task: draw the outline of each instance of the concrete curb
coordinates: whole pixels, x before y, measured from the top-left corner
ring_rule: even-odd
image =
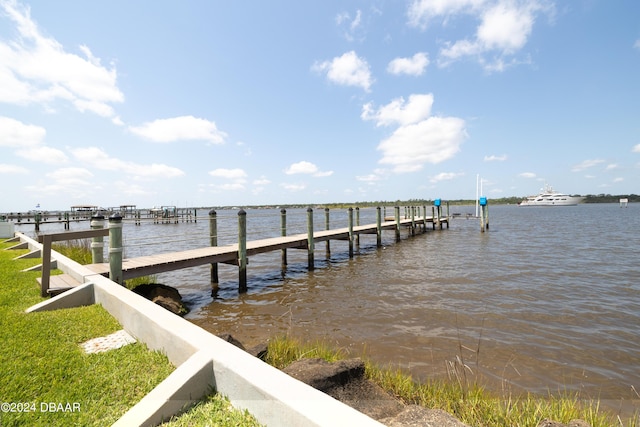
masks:
[[[227,397],[235,407],[248,410],[260,422],[269,426],[290,426],[294,425],[317,426],[382,426],[382,424],[325,394],[293,378],[229,343],[102,276],[94,274],[82,266],[55,252],[54,257],[62,271],[82,278],[83,285],[29,308],[27,312],[45,311],[91,304],[101,304],[130,334],[153,350],[162,351],[177,368],[174,372],[125,414],[116,424],[123,426],[154,426],[191,405],[214,390]],[[20,233],[20,241],[27,242],[32,251],[41,245]]]

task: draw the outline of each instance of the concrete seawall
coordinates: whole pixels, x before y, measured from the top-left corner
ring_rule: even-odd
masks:
[[[317,426],[383,426],[380,423],[323,393],[291,377],[214,335],[106,278],[55,252],[51,254],[60,270],[81,279],[82,285],[29,308],[27,312],[45,311],[99,303],[115,318],[129,334],[147,345],[149,349],[163,352],[177,368],[174,372],[125,414],[115,425],[122,426],[151,426],[159,424],[214,391],[228,397],[234,407],[248,410],[260,422],[269,426],[289,426],[294,425]],[[42,245],[24,234],[17,233],[22,245],[33,251],[42,251]]]

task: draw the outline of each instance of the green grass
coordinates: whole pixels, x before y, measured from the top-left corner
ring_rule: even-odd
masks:
[[[4,251],[10,244],[0,243],[0,356],[0,402],[14,403],[13,409],[21,412],[8,412],[5,404],[0,415],[0,426],[72,426],[110,425],[171,373],[175,369],[165,356],[157,352],[149,351],[145,345],[137,343],[103,353],[85,354],[79,344],[90,339],[106,335],[121,329],[117,321],[99,305],[27,314],[25,308],[42,301],[36,280],[40,273],[19,271],[38,263],[38,259],[12,260],[27,251]],[[56,408],[69,406],[74,412],[50,411],[50,402]]]
[[[168,427],[216,426],[252,427],[256,427],[260,426],[256,419],[246,411],[241,411],[233,408],[230,402],[222,396],[215,394],[211,394],[199,402],[187,412],[173,418],[161,426]]]

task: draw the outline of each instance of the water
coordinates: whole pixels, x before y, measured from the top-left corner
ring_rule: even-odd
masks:
[[[322,340],[355,356],[366,355],[380,364],[403,368],[419,380],[447,377],[447,366],[458,357],[468,366],[466,377],[496,391],[514,393],[525,391],[543,394],[580,390],[582,396],[610,402],[612,407],[638,408],[640,387],[640,245],[636,231],[640,229],[640,205],[632,204],[624,209],[613,203],[550,208],[490,206],[490,231],[481,234],[478,219],[455,218],[449,230],[431,231],[409,239],[405,230],[401,243],[395,243],[393,231],[384,231],[383,248],[376,248],[374,235],[362,236],[355,258],[349,260],[347,243],[331,241],[331,256],[326,259],[324,242],[316,245],[316,270],[307,272],[307,251],[288,250],[288,268],[282,272],[279,252],[250,258],[248,269],[249,292],[238,294],[237,267],[220,265],[220,288],[212,293],[208,267],[198,267],[160,275],[158,281],[177,287],[192,310],[185,318],[214,333],[230,333],[249,347],[285,333],[309,341]],[[201,211],[198,223],[125,225],[126,257],[206,246],[209,241],[206,211]],[[278,210],[249,210],[247,217],[249,239],[279,236],[280,214]],[[237,211],[218,211],[219,244],[234,243],[237,235]],[[306,232],[306,210],[290,210],[287,217],[289,234]],[[346,227],[346,211],[331,210],[331,227]],[[361,209],[361,224],[375,223],[375,209]],[[324,211],[315,211],[315,229],[324,229]],[[452,212],[473,213],[475,207],[452,208]]]

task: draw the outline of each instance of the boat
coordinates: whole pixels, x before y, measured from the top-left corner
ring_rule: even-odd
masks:
[[[552,190],[554,189],[550,186],[545,184],[545,188],[538,194],[534,196],[530,196],[523,200],[517,205],[522,206],[574,206],[582,202],[586,198],[579,196],[572,196]]]

